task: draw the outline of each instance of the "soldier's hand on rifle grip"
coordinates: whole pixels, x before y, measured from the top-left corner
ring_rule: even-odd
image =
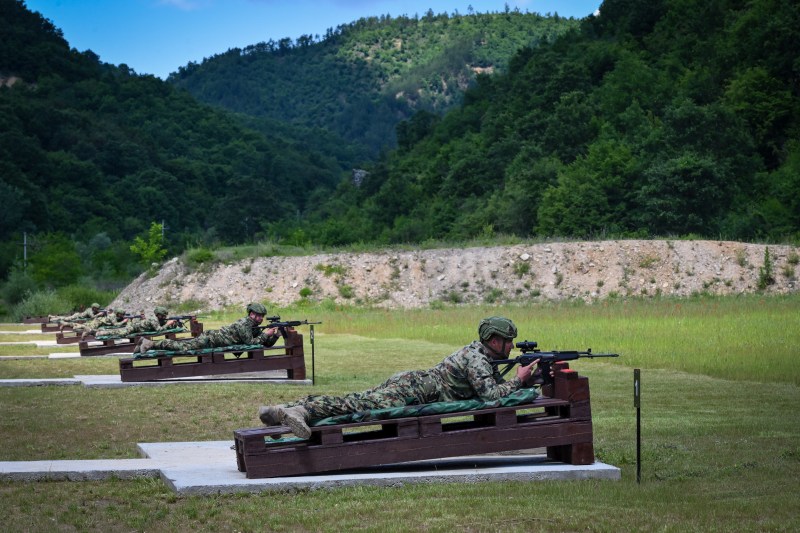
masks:
[[[523,384],[527,383],[532,374],[534,365],[538,364],[539,360],[540,359],[536,359],[528,365],[524,366],[517,366],[517,377],[521,380]]]
[[[279,333],[278,328],[269,328],[262,332],[268,336],[277,336]]]

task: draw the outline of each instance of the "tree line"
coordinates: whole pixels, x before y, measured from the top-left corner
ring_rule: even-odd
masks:
[[[510,62],[507,73],[479,78],[477,86],[467,91],[462,105],[443,116],[420,112],[398,127],[399,147],[368,168],[368,177],[359,183],[341,182],[333,198],[308,218],[306,231],[325,243],[373,242],[392,243],[464,238],[502,233],[526,237],[611,237],[696,236],[742,240],[798,240],[800,236],[800,126],[800,4],[786,0],[756,0],[745,4],[729,0],[606,0],[599,13],[582,21],[579,29],[550,42],[522,49]]]

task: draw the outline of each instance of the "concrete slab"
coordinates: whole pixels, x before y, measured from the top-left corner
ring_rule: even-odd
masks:
[[[34,345],[38,347],[45,347],[56,346],[58,345],[56,340],[33,340],[29,341],[18,341],[0,342],[0,345]]]
[[[119,375],[76,375],[72,378],[62,378],[44,379],[40,378],[24,379],[0,379],[0,387],[23,386],[69,385],[82,385],[88,388],[114,388],[144,386],[158,386],[196,384],[243,383],[280,384],[306,386],[313,385],[310,379],[302,380],[290,380],[285,377],[285,371],[250,373],[223,376],[213,376],[144,382],[122,382]]]
[[[81,381],[77,379],[67,378],[51,378],[47,379],[38,378],[34,379],[0,379],[0,387],[23,387],[36,386],[59,385],[80,385]]]
[[[75,378],[81,381],[88,388],[110,388],[136,386],[157,386],[206,383],[271,383],[295,385],[312,385],[311,380],[290,380],[285,377],[285,372],[277,371],[273,373],[269,372],[253,373],[258,375],[232,374],[227,376],[210,376],[191,378],[182,378],[145,382],[122,382],[120,375],[76,375]]]
[[[397,486],[409,483],[472,483],[484,481],[522,480],[527,481],[598,479],[621,480],[620,470],[613,466],[597,462],[592,465],[576,466],[550,461],[543,455],[490,455],[452,458],[382,466],[338,473],[267,479],[247,479],[244,473],[238,471],[232,441],[159,443],[139,443],[138,448],[144,459],[101,460],[23,461],[0,462],[0,479],[16,481],[67,480],[92,480],[112,478],[159,477],[173,490],[180,495],[201,495],[242,492],[289,491],[301,489],[330,489],[353,485]]]

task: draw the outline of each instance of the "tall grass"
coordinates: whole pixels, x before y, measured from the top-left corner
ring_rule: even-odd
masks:
[[[442,309],[419,309],[398,311],[349,307],[290,308],[277,310],[284,317],[303,316],[322,320],[324,324],[316,327],[323,334],[341,333],[397,342],[407,340],[426,341],[454,349],[477,337],[477,324],[485,316],[502,315],[513,319],[519,330],[518,340],[536,340],[542,350],[584,350],[591,347],[594,352],[617,352],[622,358],[607,361],[626,366],[671,369],[734,380],[755,381],[774,381],[800,384],[800,365],[794,364],[800,343],[800,294],[782,296],[710,296],[687,299],[654,299],[610,300],[592,305],[574,302],[522,305],[449,307]],[[446,353],[430,353],[430,361],[436,362]]]

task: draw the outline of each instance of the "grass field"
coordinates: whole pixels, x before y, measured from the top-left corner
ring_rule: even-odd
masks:
[[[258,425],[257,406],[292,399],[311,393],[343,393],[370,387],[398,370],[429,367],[476,336],[476,323],[485,315],[500,314],[513,318],[520,329],[520,339],[537,340],[541,349],[574,349],[621,353],[618,359],[579,361],[571,365],[590,378],[597,459],[622,468],[622,481],[410,485],[390,488],[362,487],[256,495],[177,497],[158,480],[88,482],[0,483],[0,514],[6,531],[152,531],[197,530],[250,531],[417,531],[623,531],[800,531],[800,490],[796,481],[800,471],[800,370],[797,363],[800,341],[800,296],[766,298],[757,296],[681,300],[615,301],[591,306],[572,304],[501,307],[474,307],[400,311],[327,307],[278,310],[283,318],[323,320],[316,328],[316,386],[312,389],[288,385],[230,384],[104,389],[73,387],[0,388],[0,460],[119,458],[136,457],[136,442],[232,439],[234,429]],[[0,378],[43,377],[116,373],[115,358],[8,360],[16,352],[0,345]],[[643,483],[635,482],[635,417],[631,369],[642,368]],[[238,316],[230,313],[207,327],[231,321]]]

